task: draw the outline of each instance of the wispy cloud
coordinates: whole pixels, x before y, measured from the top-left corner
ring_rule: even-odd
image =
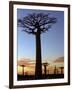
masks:
[[[27,74],[32,75],[30,74],[35,74],[35,61],[34,60],[26,59],[22,58],[22,59],[17,61],[18,69],[18,74],[22,74],[23,70],[22,72],[22,66],[20,65],[24,65],[25,67],[24,68],[24,72]],[[60,57],[55,60],[52,61],[54,62],[49,63],[47,66],[47,71],[49,74],[53,74],[54,72],[54,68],[56,67],[60,73],[60,67],[64,67],[64,57]],[[44,67],[42,63],[42,71],[44,74]]]
[[[17,61],[17,65],[18,65],[21,66],[19,65],[31,66],[35,65],[35,62],[34,61],[29,59],[23,59],[25,58],[22,59]]]
[[[55,60],[54,59],[54,63],[64,63],[64,57],[60,57]]]

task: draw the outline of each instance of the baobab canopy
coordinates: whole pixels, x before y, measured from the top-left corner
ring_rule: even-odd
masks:
[[[31,13],[33,14],[29,14],[21,19],[18,19],[18,26],[23,27],[25,28],[22,30],[30,34],[36,34],[36,33],[39,29],[41,34],[42,33],[45,32],[49,30],[50,27],[51,29],[51,25],[55,23],[56,23],[57,19],[55,17],[51,17],[50,14],[38,13]]]

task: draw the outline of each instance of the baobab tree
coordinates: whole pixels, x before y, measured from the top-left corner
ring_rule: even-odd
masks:
[[[54,70],[54,74],[58,73],[57,72],[57,69],[55,65]]]
[[[24,77],[24,71],[25,65],[20,65],[22,68],[22,74]]]
[[[64,67],[62,67],[64,66],[60,67],[61,71],[61,74],[63,74]]]
[[[21,19],[18,19],[18,25],[19,27],[23,27],[25,29],[21,31],[23,31],[29,34],[35,35],[36,41],[36,58],[35,73],[35,77],[36,79],[40,79],[42,76],[42,64],[41,49],[41,34],[49,30],[50,27],[51,29],[52,24],[56,23],[56,18],[54,17],[50,17],[49,14],[39,13],[31,13],[33,14],[29,14]]]
[[[46,77],[47,74],[47,66],[50,64],[46,62],[44,64],[43,62],[44,69],[44,73]]]

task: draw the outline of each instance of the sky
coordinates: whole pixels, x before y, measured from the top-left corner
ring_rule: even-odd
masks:
[[[41,34],[41,45],[42,57],[42,61],[53,60],[59,57],[60,57],[64,56],[64,12],[62,11],[56,11],[44,10],[40,10],[24,9],[17,9],[17,19],[21,19],[29,14],[34,13],[50,13],[50,16],[52,16],[56,18],[57,18],[57,22],[54,24],[52,26],[48,32],[44,33]],[[36,46],[35,37],[34,35],[26,34],[28,33],[21,31],[24,29],[20,27],[17,27],[17,45],[18,43],[17,49],[18,55],[17,53],[18,60],[22,58],[28,59],[30,60],[34,60],[35,62],[36,52]]]
[[[31,63],[31,61],[29,60],[18,60],[18,64],[17,62],[18,65],[17,72],[19,75],[23,75],[23,71],[25,75],[34,75],[35,73],[35,63]],[[55,70],[59,72],[57,74],[61,73],[61,71],[60,67],[64,67],[64,57],[59,57],[61,58],[58,58],[51,63],[50,63],[46,66],[46,70],[47,74],[54,74],[54,72],[55,66],[57,70]],[[42,64],[42,73],[44,73],[44,66]],[[24,65],[24,67],[21,66],[22,65]],[[24,68],[24,72],[23,69],[23,67]]]

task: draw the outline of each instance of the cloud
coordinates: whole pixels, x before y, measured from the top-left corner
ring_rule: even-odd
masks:
[[[28,59],[22,59],[17,61],[17,65],[21,66],[20,65],[30,66],[34,66],[35,64],[36,63],[32,60]]]
[[[23,58],[17,61],[18,69],[18,74],[23,74],[22,68],[21,65],[22,65],[26,66],[24,68],[24,72],[27,76],[28,73],[30,75],[35,73],[35,61],[29,59],[25,59]]]
[[[64,57],[60,57],[55,60],[53,60],[53,63],[52,61],[51,66],[56,67],[54,66],[59,67],[64,67]]]
[[[54,59],[54,63],[64,63],[64,57],[60,57],[55,60]]]
[[[26,59],[22,58],[24,59],[21,59],[17,61],[18,67],[18,74],[22,74],[22,67],[19,65],[25,65],[24,70],[25,74],[32,75],[30,74],[35,74],[35,61],[34,60]],[[49,70],[49,74],[53,74],[54,72],[55,65],[58,70],[60,73],[60,68],[58,67],[64,67],[64,57],[60,57],[55,60],[52,61],[54,62],[49,63],[49,65],[47,67],[47,73]],[[42,71],[44,74],[44,66],[42,64]],[[43,61],[43,63],[44,63],[44,62]]]

